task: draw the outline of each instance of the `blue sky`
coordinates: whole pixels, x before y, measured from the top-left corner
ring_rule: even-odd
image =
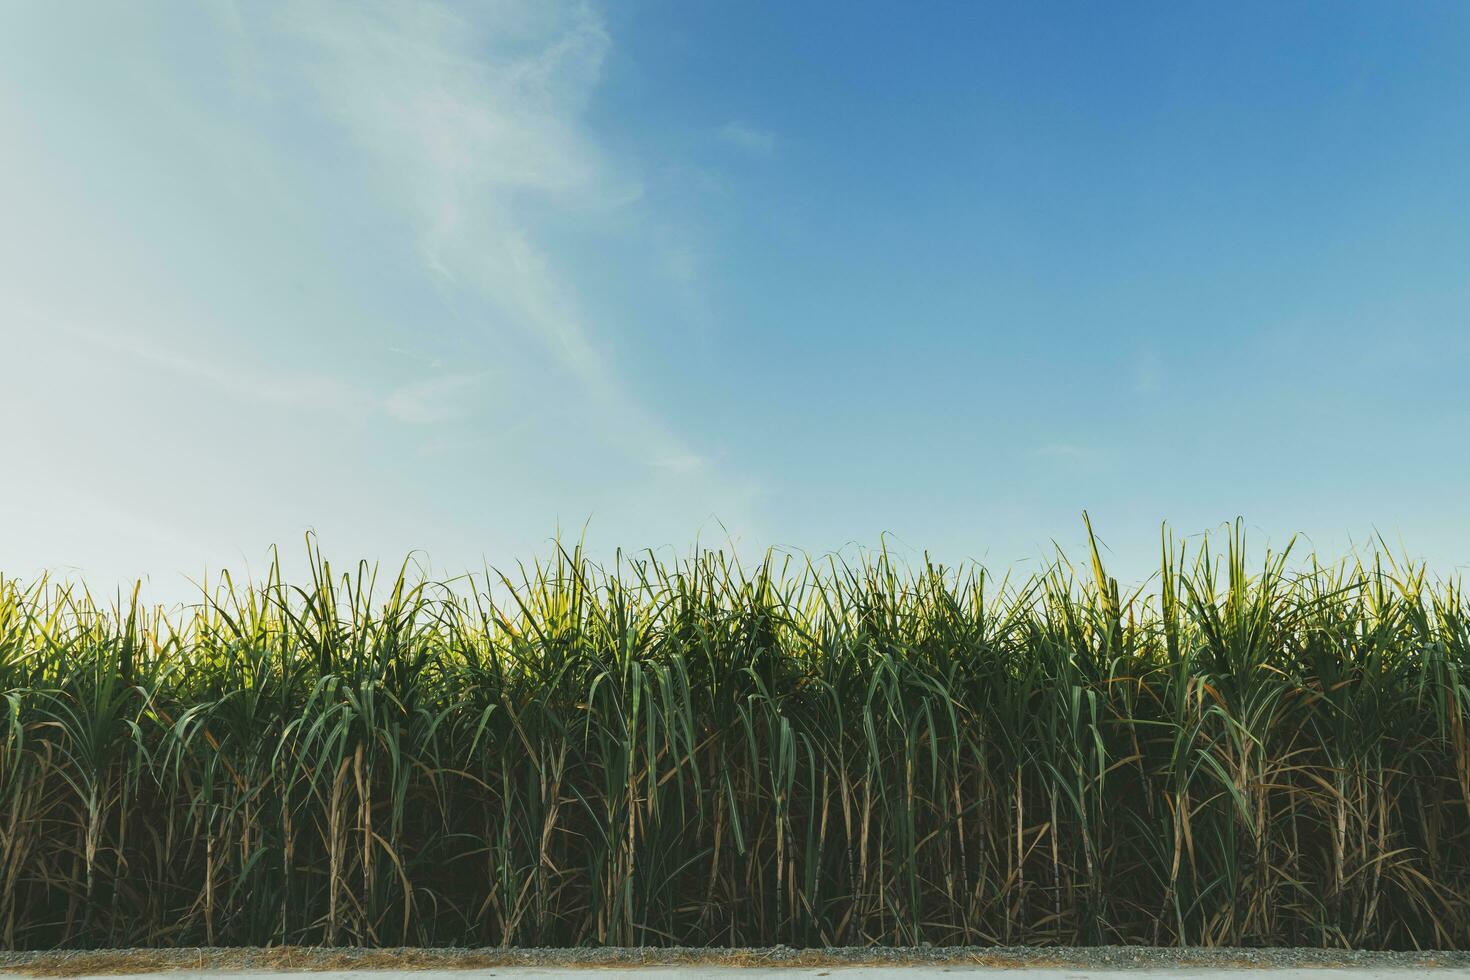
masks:
[[[1467,365],[1470,360],[1470,7],[1456,3],[972,4],[502,1],[459,5],[285,3],[3,4],[0,16],[0,419],[0,568],[26,577],[46,569],[104,584],[148,574],[162,591],[207,569],[260,567],[272,541],[292,552],[310,527],[334,556],[395,560],[415,548],[446,572],[544,555],[553,533],[587,534],[594,551],[718,544],[825,551],[877,545],[1006,567],[1077,547],[1088,508],[1125,578],[1148,575],[1163,520],[1187,537],[1242,515],[1259,539],[1281,544],[1296,530],[1332,556],[1379,533],[1447,574],[1470,563]]]

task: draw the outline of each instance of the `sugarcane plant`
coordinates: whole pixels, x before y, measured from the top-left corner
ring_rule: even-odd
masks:
[[[7,948],[269,944],[540,946],[603,945],[1164,944],[1443,948],[1470,946],[1470,609],[1460,585],[1378,551],[1329,565],[1287,550],[1250,561],[1239,524],[1191,550],[1164,535],[1158,575],[1128,590],[1107,574],[1096,538],[1080,567],[1061,556],[1038,575],[998,578],[977,566],[904,565],[882,550],[849,561],[770,552],[750,567],[717,550],[675,561],[622,555],[601,566],[575,545],[528,566],[437,583],[408,562],[390,576],[367,564],[337,571],[308,542],[309,576],[292,584],[275,564],[255,583],[222,577],[187,607],[146,606],[138,592],[101,602],[78,583],[0,578],[0,941]]]

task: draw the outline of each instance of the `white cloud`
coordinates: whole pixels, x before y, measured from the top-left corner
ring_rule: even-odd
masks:
[[[1153,394],[1160,390],[1165,378],[1165,367],[1162,357],[1152,346],[1143,346],[1135,354],[1133,387],[1136,394]]]
[[[721,141],[753,155],[768,156],[773,153],[777,145],[777,138],[774,132],[737,121],[730,121],[718,129],[716,135]]]
[[[709,463],[705,458],[696,454],[688,453],[678,455],[659,458],[650,462],[654,468],[678,474],[691,473],[702,469]]]
[[[489,377],[485,371],[449,374],[403,386],[389,393],[384,402],[384,407],[390,416],[404,422],[422,424],[448,421],[459,416],[463,410],[461,397],[463,393],[483,383]]]
[[[415,228],[425,267],[451,288],[473,295],[497,314],[493,319],[533,338],[598,405],[603,436],[628,447],[653,445],[662,455],[679,456],[686,451],[672,431],[633,398],[610,364],[608,335],[580,309],[574,276],[539,239],[535,218],[540,208],[590,219],[632,207],[641,195],[641,184],[608,162],[580,117],[598,81],[611,42],[600,17],[587,5],[506,2],[495,5],[491,31],[444,6],[390,3],[294,7],[287,29],[306,39],[316,55],[309,76],[325,110],[374,161],[386,202],[404,213]]]
[[[314,412],[326,412],[344,416],[359,414],[371,401],[363,389],[344,379],[328,373],[247,364],[240,359],[191,352],[124,331],[106,332],[65,327],[52,327],[68,357],[82,359],[123,360],[150,367],[212,394],[222,394],[243,403]]]

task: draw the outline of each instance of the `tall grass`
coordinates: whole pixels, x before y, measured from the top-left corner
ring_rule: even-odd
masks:
[[[606,570],[567,550],[511,578],[449,588],[403,573],[384,583],[365,565],[341,575],[314,554],[310,582],[223,583],[197,606],[170,614],[125,600],[102,604],[76,587],[0,580],[0,939],[6,947],[312,943],[391,945],[1116,943],[1426,947],[1470,946],[1470,738],[1466,731],[1470,609],[1460,589],[1377,556],[1327,567],[1274,556],[1249,569],[1238,530],[1219,553],[1164,547],[1160,574],[1136,594],[1123,594],[1096,557],[1079,573],[1064,563],[1025,581],[998,581],[978,568],[902,567],[880,552],[854,564],[773,556],[749,569],[714,551],[679,562],[622,559]]]

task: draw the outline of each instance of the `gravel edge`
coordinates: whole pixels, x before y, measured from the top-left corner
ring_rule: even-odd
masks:
[[[155,973],[183,970],[307,972],[330,970],[451,970],[520,966],[559,967],[750,966],[768,967],[879,966],[911,964],[978,965],[1002,968],[1046,967],[1102,969],[1235,968],[1363,968],[1417,970],[1470,967],[1470,951],[1392,952],[1283,948],[1269,949],[1118,947],[862,947],[799,949],[781,946],[769,948],[376,949],[303,947],[76,950],[32,952],[0,952],[0,973],[42,977],[69,977]]]

